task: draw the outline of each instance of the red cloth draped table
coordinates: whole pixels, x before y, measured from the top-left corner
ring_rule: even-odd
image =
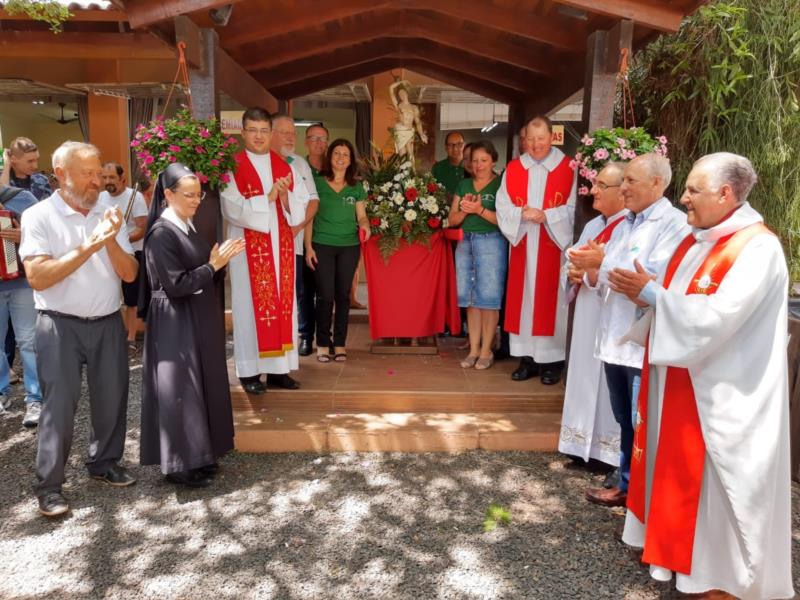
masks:
[[[390,337],[426,337],[442,332],[446,323],[451,331],[460,331],[461,324],[457,300],[455,266],[450,243],[439,231],[431,236],[429,245],[420,242],[409,244],[402,240],[397,251],[386,260],[382,257],[375,236],[362,245],[368,288],[370,333],[373,340]]]

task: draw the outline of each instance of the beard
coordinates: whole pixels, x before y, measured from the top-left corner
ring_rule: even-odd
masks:
[[[67,180],[61,188],[61,194],[72,203],[84,210],[90,210],[95,206],[99,197],[100,188],[91,186],[81,190],[76,187],[71,180]]]
[[[119,194],[119,190],[115,184],[107,184],[104,186],[106,191],[110,193],[111,195],[115,196]]]

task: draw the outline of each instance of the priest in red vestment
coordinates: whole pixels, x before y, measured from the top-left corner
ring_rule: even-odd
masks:
[[[572,245],[577,178],[568,158],[560,149],[552,147],[552,126],[548,118],[539,116],[532,119],[525,126],[525,154],[509,163],[496,197],[496,211],[500,228],[511,244],[507,284],[504,329],[510,333],[510,354],[521,358],[518,369],[512,374],[512,379],[521,381],[539,374],[543,384],[556,384],[560,379],[565,353],[568,310],[560,280],[565,249]]]
[[[279,153],[270,150],[272,122],[269,112],[258,107],[244,111],[242,132],[245,148],[236,158],[238,165],[228,185],[221,194],[221,208],[228,225],[229,236],[246,239],[246,250],[230,262],[236,373],[247,393],[259,394],[267,391],[260,375],[267,374],[266,384],[295,390],[299,385],[288,373],[298,368],[297,310],[295,294],[295,253],[292,227],[303,222],[308,194],[302,180]]]

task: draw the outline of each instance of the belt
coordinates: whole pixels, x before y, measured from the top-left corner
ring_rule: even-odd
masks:
[[[52,317],[65,318],[85,322],[92,322],[104,320],[119,316],[119,310],[103,316],[82,317],[50,310],[39,310],[38,313]]]
[[[164,290],[152,290],[151,293],[151,298],[169,298]]]

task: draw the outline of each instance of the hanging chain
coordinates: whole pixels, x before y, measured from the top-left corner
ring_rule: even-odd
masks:
[[[182,77],[182,81],[187,99],[190,112],[194,115],[188,71],[185,54],[186,43],[182,41],[177,44],[179,54],[178,61],[178,67],[167,97],[162,113],[162,117],[165,114],[172,95],[178,83],[178,79]]]
[[[629,51],[627,47],[620,50],[620,64],[617,76],[617,81],[622,89],[622,105],[623,127],[628,129],[628,112],[630,115],[631,127],[636,127],[632,96],[629,83],[629,64],[628,66]]]

